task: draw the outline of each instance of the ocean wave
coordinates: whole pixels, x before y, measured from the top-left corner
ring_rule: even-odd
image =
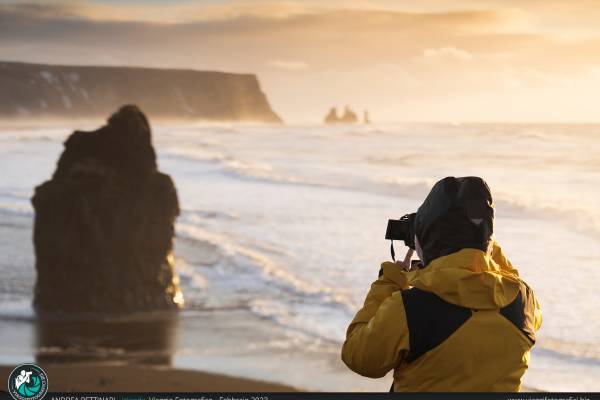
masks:
[[[521,152],[507,153],[497,153],[466,151],[460,153],[455,152],[447,153],[435,153],[434,157],[438,165],[446,165],[455,170],[457,165],[467,168],[473,165],[489,166],[493,164],[502,167],[508,167],[512,169],[528,167],[539,167],[543,168],[577,170],[583,172],[598,171],[600,167],[600,162],[594,153],[588,154],[568,153],[559,155],[554,153],[538,154],[535,158]],[[385,155],[366,155],[365,159],[367,163],[384,167],[388,166],[393,168],[408,167],[421,167],[424,160],[430,159],[433,155],[422,152],[412,152],[403,154]],[[523,143],[519,147],[524,150],[530,145]]]
[[[204,219],[232,220],[236,220],[240,217],[236,214],[222,211],[211,210],[207,210],[191,208],[186,208],[181,211],[180,220],[183,218],[192,222],[198,222]]]
[[[585,343],[565,341],[556,339],[539,339],[536,343],[536,350],[541,352],[549,356],[571,359],[579,363],[584,362],[600,366],[600,343]]]
[[[196,150],[187,152],[179,153],[181,157],[218,164],[226,173],[238,178],[278,184],[307,186],[312,187],[355,191],[412,198],[424,198],[437,180],[432,178],[404,177],[400,178],[392,177],[370,179],[357,177],[340,177],[336,180],[331,179],[300,177],[287,175],[278,171],[270,164],[263,162],[250,162],[239,160],[223,154]],[[496,205],[507,213],[531,218],[554,219],[558,218],[569,227],[586,234],[600,235],[600,220],[586,210],[571,204],[564,205],[538,201],[533,199],[519,197],[518,194],[505,192],[495,189],[493,193]],[[372,163],[413,163],[422,156],[417,154],[394,158],[390,158],[373,156],[368,160]]]
[[[249,162],[233,159],[226,159],[222,161],[222,166],[233,174],[240,177],[245,177],[268,182],[283,183],[296,183],[294,178],[284,176],[275,172],[273,168],[270,164],[263,162]]]
[[[320,293],[327,294],[331,293],[331,289],[319,288],[294,276],[294,275],[284,270],[268,257],[250,248],[239,245],[224,235],[212,233],[196,225],[177,223],[177,230],[178,237],[196,240],[213,245],[220,250],[221,256],[226,257],[231,260],[231,264],[241,268],[247,271],[248,267],[253,268],[263,276],[270,283],[277,285],[282,289],[289,293],[303,296],[308,295],[314,295]]]
[[[235,274],[236,279],[228,289],[234,291],[239,290],[249,302],[249,309],[257,315],[264,318],[268,318],[287,326],[290,310],[299,305],[312,307],[320,310],[327,309],[339,315],[349,316],[355,306],[351,299],[331,288],[324,285],[302,280],[291,272],[287,271],[265,254],[246,246],[239,245],[223,235],[212,233],[198,226],[178,223],[177,232],[179,238],[191,239],[210,244],[216,248],[220,257],[220,265],[224,269],[223,274],[226,278],[231,274]],[[271,304],[270,308],[264,305]]]
[[[340,132],[341,135],[360,136],[372,136],[377,135],[388,134],[393,133],[383,129],[373,128],[366,128],[361,130],[359,129],[344,131]]]
[[[193,149],[177,148],[167,152],[166,157],[211,163],[219,166],[225,174],[238,178],[276,184],[306,186],[311,187],[354,191],[412,198],[424,198],[437,180],[432,178],[404,177],[385,177],[372,179],[354,176],[345,177],[341,176],[337,179],[318,177],[313,178],[293,176],[279,171],[269,163],[244,161],[222,153],[205,149],[191,148]],[[600,217],[575,203],[559,204],[521,196],[517,193],[494,188],[493,194],[497,209],[501,209],[503,214],[546,220],[558,220],[564,225],[578,232],[600,238]],[[33,210],[29,201],[29,195],[13,192],[0,193],[0,215],[33,216]],[[398,158],[372,157],[369,162],[401,162],[410,163],[420,155],[410,155]],[[232,219],[237,216],[218,214],[209,215],[210,211],[202,210],[188,210],[197,213],[197,219],[210,218]]]
[[[321,177],[314,178],[294,176],[277,171],[272,165],[265,162],[250,162],[240,160],[226,154],[203,150],[192,150],[180,149],[174,152],[169,152],[169,157],[190,161],[197,161],[210,163],[220,166],[224,174],[237,178],[267,183],[352,191],[365,192],[371,192],[379,194],[396,194],[393,185],[406,187],[409,196],[417,187],[424,193],[431,188],[435,180],[429,180],[424,183],[418,180],[414,180],[414,185],[406,185],[406,179],[401,185],[399,181],[380,181],[357,179],[351,176],[337,175],[328,179]]]
[[[250,162],[239,160],[223,154],[204,151],[184,152],[178,155],[188,159],[218,164],[226,174],[242,179],[247,179],[275,184],[294,185],[342,190],[346,190],[412,198],[424,198],[437,180],[433,178],[403,177],[387,177],[370,179],[366,178],[341,176],[337,179],[310,178],[287,175],[278,171],[270,164],[263,162]],[[576,204],[557,204],[530,198],[521,197],[516,193],[494,189],[493,193],[496,206],[506,214],[546,220],[559,220],[566,226],[578,232],[600,238],[600,218],[583,208],[578,208]],[[390,160],[384,157],[371,157],[370,162],[401,162],[410,163],[419,158],[419,155]]]
[[[225,170],[236,176],[246,178],[252,178],[272,182],[280,182],[293,181],[293,179],[287,178],[274,172],[273,168],[270,164],[263,162],[249,162],[240,160],[226,154],[200,148],[194,148],[192,149],[174,149],[167,152],[163,157],[168,158],[190,161],[196,161],[219,165]]]
[[[431,178],[429,179],[405,177],[400,178],[394,177],[386,177],[373,181],[371,187],[375,191],[386,194],[390,194],[413,198],[414,197],[424,198],[436,182],[436,179]]]
[[[410,153],[412,154],[407,154],[395,156],[382,156],[378,155],[368,156],[366,159],[368,163],[373,164],[401,166],[419,165],[422,161],[428,155],[420,153]]]
[[[62,129],[58,128],[25,128],[21,129],[12,129],[6,130],[4,129],[0,130],[0,141],[15,142],[59,142],[64,140],[72,131],[72,129],[66,128]]]
[[[309,186],[328,186],[319,183],[301,179],[277,172],[271,164],[264,162],[254,162],[244,161],[222,153],[201,149],[195,149],[189,150],[183,149],[179,149],[175,151],[169,151],[165,157],[189,161],[198,161],[217,165],[222,168],[224,173],[237,178],[246,179],[262,182],[280,184],[289,184]]]
[[[20,188],[8,187],[3,187],[4,192],[0,192],[0,216],[17,217],[29,217],[33,216],[33,208],[30,201],[31,193]]]
[[[22,204],[24,203],[3,203],[0,198],[0,216],[21,217],[33,217],[34,212],[32,206],[28,203]]]
[[[525,198],[512,194],[496,190],[494,193],[496,208],[501,208],[504,214],[509,215],[513,215],[549,221],[558,221],[565,227],[579,233],[596,238],[600,238],[600,218],[596,215],[585,209],[577,207],[577,204],[559,204],[546,202],[542,202],[529,198]]]
[[[188,161],[196,161],[212,163],[218,163],[227,159],[228,157],[224,154],[206,149],[195,145],[192,149],[184,148],[177,148],[171,149],[166,152],[160,154],[160,158],[169,159],[174,159]]]
[[[550,134],[546,132],[544,132],[540,130],[529,130],[531,131],[518,132],[515,134],[515,138],[522,139],[547,140],[550,137],[556,137],[556,134]]]
[[[63,140],[64,138],[63,137],[51,136],[47,135],[31,136],[22,136],[20,135],[15,138],[17,141],[24,142],[58,142]]]
[[[30,299],[22,299],[15,301],[6,301],[2,302],[2,306],[0,308],[0,320],[4,320],[26,322],[32,322],[36,320],[36,316],[32,305]]]
[[[289,307],[280,302],[267,299],[256,299],[250,303],[250,311],[262,319],[267,320],[310,339],[309,343],[316,344],[320,344],[324,342],[340,345],[343,341],[347,323],[351,319],[344,317],[340,317],[339,310],[331,310],[328,306],[323,306],[318,310],[313,309],[313,313],[304,313],[295,306]]]

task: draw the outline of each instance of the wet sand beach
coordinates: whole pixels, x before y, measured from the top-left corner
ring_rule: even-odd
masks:
[[[289,392],[298,390],[290,386],[212,373],[162,367],[100,364],[84,364],[40,364],[49,377],[49,391],[54,392],[217,392]],[[0,376],[8,376],[13,366],[0,366]],[[6,382],[3,378],[0,390],[7,391]]]

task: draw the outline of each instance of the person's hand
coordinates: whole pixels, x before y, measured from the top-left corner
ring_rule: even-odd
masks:
[[[409,248],[409,249],[406,254],[404,260],[401,261],[399,260],[395,262],[399,267],[406,271],[410,271],[411,267],[411,261],[414,250]]]

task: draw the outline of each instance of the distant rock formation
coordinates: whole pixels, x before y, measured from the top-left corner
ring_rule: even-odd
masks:
[[[356,113],[351,109],[347,106],[346,105],[344,113],[341,118],[341,122],[344,123],[356,123],[358,122],[358,118]]]
[[[357,115],[349,106],[345,106],[344,114],[340,117],[338,117],[336,107],[332,107],[324,119],[324,122],[328,124],[342,123],[349,124],[357,123],[358,119]]]
[[[340,119],[337,114],[337,110],[336,107],[332,107],[327,114],[324,119],[324,122],[330,124],[335,123],[339,123],[340,121]]]
[[[37,276],[34,300],[35,310],[42,314],[70,314],[93,313],[121,314],[140,311],[177,309],[183,305],[183,298],[174,269],[172,246],[175,219],[179,212],[176,188],[168,175],[158,172],[149,123],[138,107],[129,105],[121,108],[109,118],[108,124],[95,131],[89,132],[76,131],[68,138],[52,178],[36,188],[32,201],[35,211],[34,240]]]
[[[370,124],[371,122],[369,115],[369,114],[368,110],[364,110],[363,119],[363,123],[366,124]]]
[[[66,66],[0,62],[0,118],[39,117],[95,118],[104,117],[123,104],[136,104],[155,118],[163,118],[217,121],[281,122],[280,118],[271,108],[265,95],[262,91],[255,75],[206,71],[120,67]]]

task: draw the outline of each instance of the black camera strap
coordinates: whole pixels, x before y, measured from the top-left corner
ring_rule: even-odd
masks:
[[[393,240],[391,240],[391,244],[390,248],[392,260],[395,262],[396,261],[395,258],[395,252],[393,244]]]

